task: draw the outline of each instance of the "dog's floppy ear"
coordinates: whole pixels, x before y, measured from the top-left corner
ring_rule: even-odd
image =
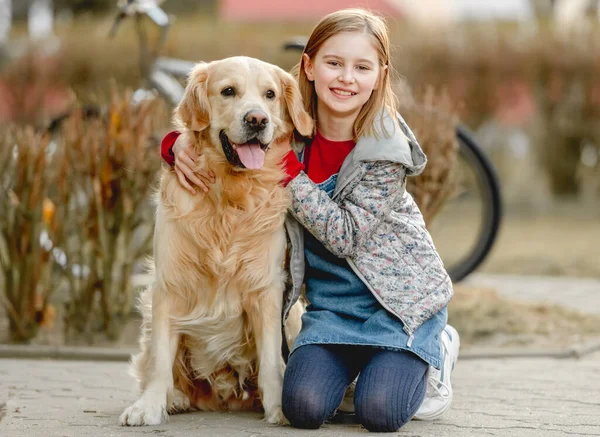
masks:
[[[208,76],[208,63],[199,63],[193,68],[188,77],[187,84],[183,98],[175,110],[180,122],[188,129],[195,131],[201,131],[208,127],[210,120],[210,109],[206,84]]]
[[[289,115],[294,126],[299,133],[304,136],[312,136],[314,127],[314,123],[312,119],[305,109],[298,85],[292,76],[288,73],[282,70],[278,73],[280,73],[282,87],[285,102]]]

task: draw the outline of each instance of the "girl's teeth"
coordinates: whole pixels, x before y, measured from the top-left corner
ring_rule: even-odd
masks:
[[[334,89],[333,91],[337,94],[344,96],[351,96],[353,93],[346,91],[345,91]]]

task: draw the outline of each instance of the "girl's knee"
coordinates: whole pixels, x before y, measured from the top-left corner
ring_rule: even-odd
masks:
[[[368,399],[364,399],[360,402],[355,402],[355,408],[357,417],[359,421],[368,431],[375,432],[395,432],[409,422],[412,417],[402,413],[407,411],[407,408],[401,408],[404,406],[390,404],[385,397],[379,396],[373,396]]]
[[[411,420],[416,413],[424,398],[426,389],[427,367],[426,363],[408,353],[380,353],[374,357],[361,374],[356,387],[355,400],[355,408],[357,416],[362,425],[370,431],[387,432],[395,432]]]
[[[314,345],[307,345],[297,349],[290,358],[284,377],[282,399],[282,410],[291,425],[298,428],[317,429],[334,413],[342,400],[346,386],[353,376],[349,374],[344,364],[330,349]]]
[[[384,387],[373,387],[369,390],[361,390],[355,398],[355,409],[357,417],[362,425],[368,430],[374,432],[395,432],[406,424],[413,418],[421,404],[425,393],[425,382],[422,381],[417,385],[416,390],[407,390],[406,387],[395,387],[396,393],[392,393]]]
[[[333,412],[323,397],[321,392],[316,388],[306,387],[300,387],[292,392],[284,390],[282,401],[282,409],[285,416],[293,427],[305,429],[318,429]]]

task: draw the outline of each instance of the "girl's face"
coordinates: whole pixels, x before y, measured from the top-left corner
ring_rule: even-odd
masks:
[[[378,54],[370,35],[359,32],[342,32],[331,37],[324,42],[312,59],[304,54],[304,69],[308,79],[313,82],[318,99],[318,111],[321,116],[324,112],[337,117],[345,117],[356,116],[362,107],[369,99],[373,91],[379,85],[381,73]]]

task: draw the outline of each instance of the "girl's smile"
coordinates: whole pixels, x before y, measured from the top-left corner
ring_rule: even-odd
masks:
[[[332,93],[342,100],[355,96],[357,93],[350,90],[346,90],[341,88],[331,88]]]

